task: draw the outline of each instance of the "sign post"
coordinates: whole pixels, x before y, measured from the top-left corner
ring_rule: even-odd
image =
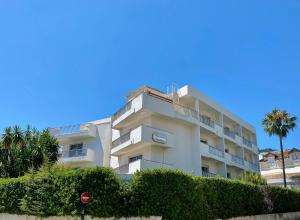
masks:
[[[90,199],[89,194],[89,192],[83,192],[81,195],[80,199],[82,206],[81,216],[81,220],[84,220],[85,210],[86,205],[88,204]]]

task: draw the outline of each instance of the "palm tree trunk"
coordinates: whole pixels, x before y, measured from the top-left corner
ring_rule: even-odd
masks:
[[[282,166],[283,174],[284,186],[286,189],[287,185],[286,180],[285,165],[284,154],[283,150],[282,135],[279,135],[280,141],[281,154],[282,160]]]

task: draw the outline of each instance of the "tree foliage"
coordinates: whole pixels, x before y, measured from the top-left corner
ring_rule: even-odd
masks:
[[[46,162],[52,163],[57,161],[58,147],[58,143],[56,139],[51,135],[48,128],[41,132],[29,126],[24,130],[23,130],[18,126],[11,127],[5,128],[1,138],[0,145],[0,177],[18,177],[23,175],[30,169],[36,170],[40,167]]]

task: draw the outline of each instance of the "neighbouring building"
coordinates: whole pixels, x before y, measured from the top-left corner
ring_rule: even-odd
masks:
[[[271,151],[267,152],[259,154],[260,160],[260,168],[262,177],[267,180],[268,184],[275,185],[283,185],[282,159],[280,151]],[[295,148],[284,151],[285,164],[285,168],[287,180],[287,185],[296,187],[300,188],[300,150]]]
[[[185,86],[179,89],[171,88],[169,92],[165,93],[144,85],[126,96],[127,103],[110,118],[74,126],[67,126],[51,129],[52,133],[57,137],[62,148],[61,155],[59,161],[73,167],[99,166],[111,166],[119,174],[132,174],[138,170],[161,168],[172,169],[178,169],[194,175],[213,176],[222,176],[236,179],[244,170],[259,172],[257,139],[255,128],[203,94],[190,86]]]
[[[73,125],[69,125],[55,128],[50,128],[50,132],[56,137],[60,145],[59,154],[59,158],[58,162],[63,164],[68,167],[77,168],[83,167],[104,166],[110,166],[110,154],[111,132],[111,118],[107,118],[95,121]]]

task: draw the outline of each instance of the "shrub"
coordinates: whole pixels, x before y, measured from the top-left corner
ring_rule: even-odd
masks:
[[[300,211],[300,191],[295,189],[288,189],[280,187],[270,187],[269,185],[269,189],[271,192],[271,198],[273,202],[273,211],[274,213],[291,212],[296,211]]]
[[[254,172],[244,172],[241,178],[240,177],[241,181],[248,183],[252,183],[258,185],[267,185],[267,183],[266,179],[262,178],[261,175]]]
[[[21,206],[22,211],[29,214],[41,216],[68,215],[79,215],[82,208],[80,200],[81,193],[87,191],[90,193],[91,200],[86,209],[86,214],[97,217],[105,217],[118,215],[118,209],[119,199],[120,181],[110,168],[99,168],[90,168],[75,170],[66,170],[58,168],[52,168],[31,176],[28,179],[25,185],[26,193],[22,199]]]
[[[186,220],[228,218],[239,216],[256,215],[266,213],[275,213],[300,211],[300,194],[299,190],[246,183],[242,181],[218,178],[193,177],[179,171],[157,170],[138,172],[130,182],[123,182],[116,176],[112,169],[102,167],[74,170],[64,169],[58,166],[46,167],[39,172],[30,174],[18,179],[0,179],[0,212],[16,214],[28,214],[40,216],[52,216],[79,215],[81,210],[80,196],[82,192],[89,191],[91,199],[86,208],[86,214],[94,217],[147,216],[161,216],[166,220]]]
[[[179,171],[159,170],[152,170],[150,171],[138,172],[134,177],[131,185],[132,187],[132,198],[130,202],[131,206],[132,214],[136,216],[163,216],[163,219],[177,220],[188,219],[207,219],[206,211],[201,191],[197,188],[193,177]]]
[[[0,179],[0,212],[3,213],[8,213],[17,214],[21,213],[21,210],[19,204],[20,204],[20,200],[24,197],[25,193],[25,187],[23,178],[18,178],[20,179]]]
[[[221,178],[208,178],[198,177],[194,179],[197,183],[198,190],[203,194],[204,198],[209,214],[212,218],[228,218],[238,216],[256,215],[259,214],[264,213],[263,207],[263,197],[259,190],[258,186],[253,184],[249,184],[243,183],[237,180],[232,180]]]

